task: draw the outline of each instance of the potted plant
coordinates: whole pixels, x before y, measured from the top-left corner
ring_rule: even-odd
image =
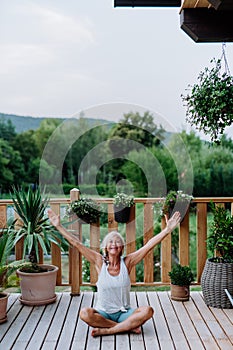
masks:
[[[125,223],[129,221],[130,213],[130,206],[131,208],[134,204],[134,197],[131,195],[127,195],[127,194],[122,192],[118,192],[114,197],[113,203],[114,205],[114,213],[115,221],[119,222],[120,223]]]
[[[97,221],[99,220],[101,213],[101,208],[99,204],[91,198],[87,198],[83,197],[78,200],[75,201],[70,204],[67,209],[67,213],[69,216],[75,214],[78,218],[78,220],[82,223],[89,223],[87,224],[99,222]]]
[[[24,259],[28,258],[30,264],[17,270],[17,274],[20,279],[21,295],[20,300],[23,304],[30,305],[43,305],[51,303],[56,300],[55,290],[58,267],[50,264],[39,264],[39,253],[40,248],[44,254],[48,254],[51,242],[60,246],[65,242],[62,236],[52,225],[48,223],[48,219],[45,215],[45,211],[48,205],[48,197],[43,195],[39,187],[34,190],[30,187],[27,191],[14,189],[12,195],[15,210],[19,217],[19,221],[15,227],[15,236],[14,245],[21,240],[23,240],[23,249],[22,258]]]
[[[7,304],[9,293],[3,291],[8,287],[13,285],[12,282],[16,280],[16,276],[12,276],[15,272],[23,263],[22,261],[15,261],[9,262],[9,257],[11,253],[14,246],[14,236],[13,223],[8,223],[8,227],[2,229],[0,235],[0,324],[7,321]],[[8,280],[12,277],[11,281]]]
[[[190,294],[190,285],[194,280],[194,276],[189,266],[183,266],[179,264],[176,264],[169,273],[169,276],[171,280],[171,299],[178,301],[185,301],[189,300]]]
[[[181,190],[175,191],[176,190],[172,190],[170,191],[169,191],[166,197],[162,202],[162,215],[168,216],[167,217],[167,219],[172,216],[175,211],[179,211],[181,215],[181,219],[183,219],[187,211],[190,204],[190,202],[193,198],[193,196],[185,193]]]
[[[213,307],[222,308],[233,308],[225,292],[225,288],[233,295],[233,218],[227,209],[218,205],[215,206],[212,202],[211,206],[213,213],[213,221],[210,228],[210,233],[207,238],[207,245],[212,256],[207,259],[201,278],[201,283],[203,295],[206,304]]]
[[[223,134],[226,127],[231,125],[233,121],[233,79],[227,70],[221,74],[221,59],[217,60],[214,59],[210,62],[215,64],[211,70],[207,67],[199,74],[198,79],[199,83],[188,87],[192,90],[186,95],[181,95],[183,102],[187,109],[186,112],[186,119],[191,125],[196,127],[196,129],[203,132],[207,135],[210,135],[211,140],[215,142],[219,142],[219,136]],[[226,60],[224,52],[224,58]]]

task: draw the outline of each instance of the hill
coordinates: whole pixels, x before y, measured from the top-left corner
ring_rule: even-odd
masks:
[[[28,130],[35,130],[39,128],[41,122],[45,119],[49,119],[49,117],[41,117],[21,116],[12,114],[8,114],[0,113],[0,122],[4,120],[11,120],[11,121],[15,128],[16,133],[20,133],[24,132]],[[110,123],[107,121],[102,119],[86,118],[86,119],[91,125],[96,123],[97,121],[103,123]],[[57,117],[55,118],[62,121],[66,120],[66,118],[63,118]],[[111,123],[109,124],[113,124],[115,123]]]
[[[39,128],[41,121],[48,118],[39,117],[23,116],[21,116],[12,114],[8,114],[0,113],[0,121],[7,120],[11,120],[12,124],[15,126],[15,130],[17,133],[21,133],[28,130],[35,130],[38,128]],[[59,118],[57,118],[63,120],[65,119]]]

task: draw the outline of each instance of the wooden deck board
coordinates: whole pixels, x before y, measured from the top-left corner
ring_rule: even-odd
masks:
[[[189,348],[186,338],[182,330],[179,320],[176,315],[173,309],[171,301],[167,293],[163,292],[159,292],[158,295],[161,303],[162,309],[167,311],[165,311],[165,315],[167,315],[166,320],[167,323],[170,330],[171,336],[173,340],[175,348],[175,349],[188,350]]]
[[[200,293],[196,293],[192,295],[195,302],[198,307],[201,314],[217,343],[220,349],[228,350],[232,349],[232,344],[229,339],[227,335],[225,333],[223,329],[218,322],[220,321],[216,319],[211,311],[211,308],[208,308],[204,302],[203,298],[202,298]]]
[[[57,293],[57,301],[51,305],[32,307],[22,305],[18,299],[19,294],[11,294],[8,303],[8,321],[0,326],[0,350],[50,350],[54,349],[59,350],[143,350],[202,349],[233,349],[233,309],[223,309],[209,308],[205,304],[201,293],[192,291],[190,301],[184,303],[172,301],[169,292],[131,292],[131,299],[132,307],[151,305],[155,312],[153,318],[143,325],[141,334],[124,334],[113,336],[106,336],[94,338],[91,335],[91,329],[78,317],[80,308],[94,305],[95,292],[82,292],[79,296],[71,297],[69,293]]]
[[[165,314],[165,310],[162,309],[158,296],[158,294],[153,292],[148,293],[150,305],[153,307],[154,311],[154,315],[153,317],[155,325],[156,332],[161,349],[168,350],[170,350],[175,349],[173,341],[166,321]]]

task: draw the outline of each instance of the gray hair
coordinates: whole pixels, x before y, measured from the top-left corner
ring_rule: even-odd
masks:
[[[101,245],[101,248],[103,251],[105,257],[107,254],[107,250],[106,252],[107,245],[109,241],[110,240],[114,237],[118,237],[120,240],[122,244],[123,249],[124,249],[125,243],[125,242],[121,234],[117,231],[112,231],[108,233],[104,238]]]

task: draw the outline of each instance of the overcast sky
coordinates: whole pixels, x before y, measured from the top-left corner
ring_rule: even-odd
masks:
[[[123,105],[138,105],[160,114],[179,130],[188,127],[185,121],[185,110],[180,96],[189,85],[196,82],[198,74],[205,67],[210,65],[210,61],[213,57],[220,58],[222,53],[221,43],[196,43],[180,29],[179,8],[113,8],[113,0],[0,0],[0,112],[23,115],[53,117],[58,116],[68,117],[80,112],[89,110],[94,111],[93,106],[99,106],[119,103]],[[228,43],[226,49],[231,74],[233,71],[233,50],[232,43]]]

